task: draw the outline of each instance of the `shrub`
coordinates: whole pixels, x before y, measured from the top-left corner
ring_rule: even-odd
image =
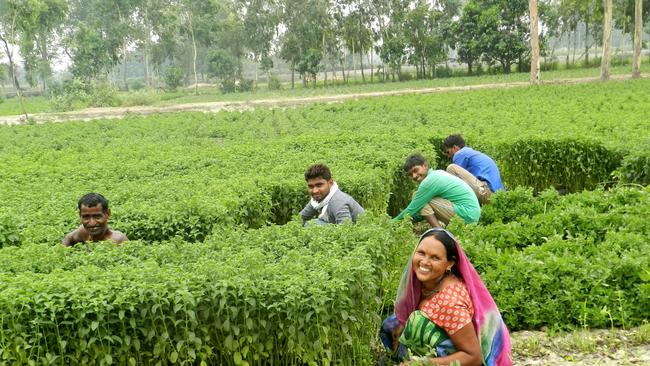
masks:
[[[122,103],[118,95],[117,88],[109,82],[100,80],[91,82],[89,88],[90,91],[87,95],[86,101],[90,107],[113,107],[118,106]]]
[[[632,153],[624,158],[621,166],[616,173],[620,178],[621,181],[627,183],[635,183],[645,185],[650,184],[650,152],[643,151],[638,153]]]
[[[234,80],[222,80],[220,84],[220,89],[223,94],[233,93],[237,91],[237,86]]]
[[[505,143],[497,147],[495,159],[499,164],[503,179],[511,186],[529,186],[538,192],[550,187],[562,188],[574,193],[584,189],[593,189],[598,185],[611,181],[611,175],[622,162],[622,154],[618,151],[609,149],[595,142],[570,139],[547,140],[543,139],[524,139],[509,143]]]
[[[183,70],[177,66],[173,66],[166,69],[164,76],[164,80],[167,87],[170,91],[176,91],[178,87],[182,85],[184,74]]]
[[[237,91],[240,92],[248,92],[253,91],[255,87],[255,83],[254,80],[251,80],[243,79],[241,80],[240,80],[237,86]]]
[[[268,86],[269,90],[278,90],[282,89],[282,84],[280,80],[277,75],[273,74],[271,74],[268,81]]]

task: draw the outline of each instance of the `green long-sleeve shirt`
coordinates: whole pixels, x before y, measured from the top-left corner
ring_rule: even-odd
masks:
[[[448,200],[452,203],[455,213],[462,218],[467,223],[477,223],[480,217],[480,206],[477,197],[471,188],[463,181],[459,178],[442,170],[437,170],[429,169],[427,175],[420,184],[411,202],[394,220],[401,220],[408,214],[415,218],[419,218],[419,213],[428,202],[435,197],[440,197]]]

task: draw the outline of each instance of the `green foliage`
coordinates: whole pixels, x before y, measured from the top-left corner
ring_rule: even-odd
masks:
[[[569,139],[552,140],[540,139],[522,139],[509,144],[504,144],[496,148],[495,158],[501,165],[502,178],[510,185],[527,186],[533,187],[537,192],[552,187],[565,189],[571,192],[594,188],[598,185],[610,182],[612,172],[621,164],[622,158],[621,152],[608,149],[595,142]]]
[[[164,76],[164,80],[166,85],[168,89],[172,91],[176,91],[178,87],[182,85],[184,74],[183,69],[177,66],[173,66],[166,69]]]
[[[563,328],[575,326],[604,327],[615,325],[641,324],[650,314],[647,306],[649,293],[643,274],[650,264],[646,251],[650,249],[647,239],[650,229],[645,218],[650,208],[650,191],[625,188],[609,191],[585,192],[562,197],[546,192],[534,199],[523,190],[497,193],[495,203],[502,207],[507,201],[512,205],[504,217],[519,211],[519,218],[511,221],[490,220],[473,227],[454,224],[450,229],[455,233],[496,300],[510,329],[529,329],[544,326]],[[620,294],[625,294],[625,300],[620,303]]]
[[[280,80],[277,75],[273,74],[271,74],[268,81],[268,86],[269,90],[278,90],[282,89],[282,84]]]
[[[9,217],[2,215],[4,216],[0,216],[0,248],[11,246],[19,246],[22,240],[21,236],[21,232],[17,226],[13,218]]]
[[[299,224],[248,231],[220,230],[204,243],[196,244],[172,241],[150,246],[135,241],[121,247],[103,244],[91,245],[75,249],[26,245],[21,249],[0,251],[0,290],[2,361],[11,363],[46,362],[57,360],[70,364],[131,363],[151,365],[163,358],[172,363],[237,365],[259,363],[334,364],[368,364],[372,358],[369,345],[377,330],[383,287],[389,278],[385,268],[395,266],[399,249],[413,244],[409,227],[389,227],[382,217],[357,226],[301,228]]]
[[[621,166],[616,172],[622,182],[635,183],[646,185],[650,184],[650,152],[646,151],[641,151],[639,152],[633,152],[624,158]]]
[[[120,105],[121,101],[117,93],[117,89],[106,80],[95,80],[88,82],[78,78],[66,81],[61,84],[56,84],[51,87],[50,94],[50,102],[54,111],[69,111],[78,108],[80,104],[85,107],[112,107]]]

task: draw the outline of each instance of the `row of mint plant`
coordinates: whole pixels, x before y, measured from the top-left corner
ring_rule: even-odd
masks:
[[[91,245],[75,248],[26,244],[19,248],[5,248],[0,252],[0,364],[123,364],[127,365],[174,364],[266,365],[271,364],[349,364],[370,365],[374,361],[371,345],[380,320],[382,291],[388,278],[387,270],[403,260],[397,253],[413,244],[412,232],[407,225],[389,225],[383,217],[379,219],[366,218],[358,225],[303,228],[297,223],[245,231],[218,229],[203,244],[173,240],[152,246],[138,240],[123,246]]]
[[[647,217],[650,212],[650,189],[622,188],[585,192],[559,197],[555,191],[546,191],[534,197],[531,189],[519,189],[495,195],[493,204],[485,207],[483,221],[480,225],[470,226],[453,223],[450,229],[460,237],[470,257],[490,289],[501,309],[508,325],[514,329],[532,329],[544,326],[562,328],[578,326],[599,327],[637,325],[650,318],[650,258],[646,255],[650,250],[650,244],[647,239],[650,229]]]

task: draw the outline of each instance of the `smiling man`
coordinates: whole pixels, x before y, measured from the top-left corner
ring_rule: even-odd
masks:
[[[359,203],[350,196],[339,189],[337,184],[332,180],[331,171],[325,164],[316,164],[309,167],[304,175],[308,188],[311,199],[300,213],[304,224],[316,217],[315,224],[325,224],[329,223],[340,224],[346,221],[356,222],[357,216],[365,211]]]
[[[78,205],[80,219],[81,223],[80,227],[66,235],[63,240],[63,245],[68,246],[74,246],[75,244],[90,241],[96,242],[108,240],[112,240],[117,245],[129,240],[126,235],[116,230],[111,229],[107,224],[111,214],[108,201],[102,195],[95,193],[89,193],[80,198]]]
[[[445,171],[431,169],[425,158],[420,154],[414,154],[405,159],[404,170],[409,177],[419,184],[410,204],[393,220],[402,220],[407,214],[417,221],[425,220],[433,227],[441,227],[441,223],[447,225],[454,215],[458,215],[467,223],[475,223],[479,220],[481,211],[478,199],[469,185],[459,178]]]

